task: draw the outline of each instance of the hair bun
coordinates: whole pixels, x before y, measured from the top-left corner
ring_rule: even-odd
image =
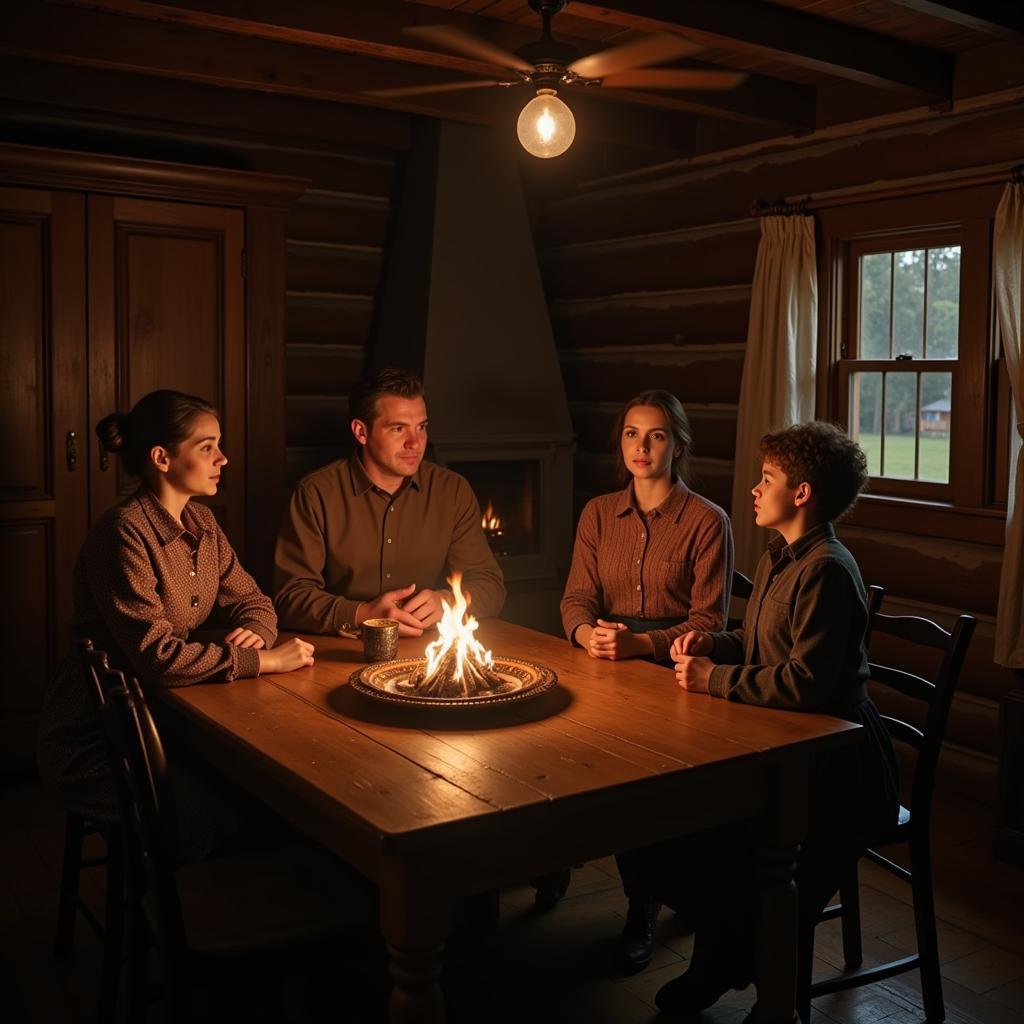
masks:
[[[103,418],[96,426],[96,434],[105,450],[112,453],[120,452],[127,444],[128,424],[128,417],[120,413],[113,413]]]

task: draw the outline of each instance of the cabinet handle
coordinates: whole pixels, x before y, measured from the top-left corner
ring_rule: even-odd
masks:
[[[69,472],[75,471],[78,459],[78,445],[76,432],[72,430],[67,432],[65,442],[66,465]]]
[[[98,463],[100,471],[106,471],[109,466],[109,454],[103,445],[102,440],[97,439],[98,449]]]

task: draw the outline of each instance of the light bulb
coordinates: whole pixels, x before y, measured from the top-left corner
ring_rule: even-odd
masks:
[[[575,120],[569,107],[558,98],[554,89],[543,88],[538,90],[537,96],[528,102],[520,113],[517,124],[517,132],[520,143],[532,155],[544,159],[558,156],[565,152],[573,142],[575,134]]]

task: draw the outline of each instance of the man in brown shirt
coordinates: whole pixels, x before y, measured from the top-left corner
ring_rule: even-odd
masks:
[[[482,532],[480,508],[465,478],[423,459],[428,427],[422,382],[403,370],[384,370],[357,383],[350,397],[351,427],[358,445],[353,455],[314,472],[299,482],[283,520],[275,554],[275,600],[282,626],[307,632],[328,633],[351,629],[372,616],[397,619],[403,636],[419,636],[441,618],[446,575],[455,570],[463,574],[462,589],[471,595],[473,613],[479,618],[498,615],[506,597],[501,572]]]

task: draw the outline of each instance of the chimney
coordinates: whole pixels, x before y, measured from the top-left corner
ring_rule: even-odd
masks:
[[[505,573],[510,597],[503,617],[559,632],[557,608],[571,546],[572,457],[574,436],[519,175],[515,136],[469,125],[425,120],[418,124],[401,191],[369,359],[371,366],[398,365],[421,373],[426,383],[434,458],[468,478],[484,511],[492,507],[488,535]]]

